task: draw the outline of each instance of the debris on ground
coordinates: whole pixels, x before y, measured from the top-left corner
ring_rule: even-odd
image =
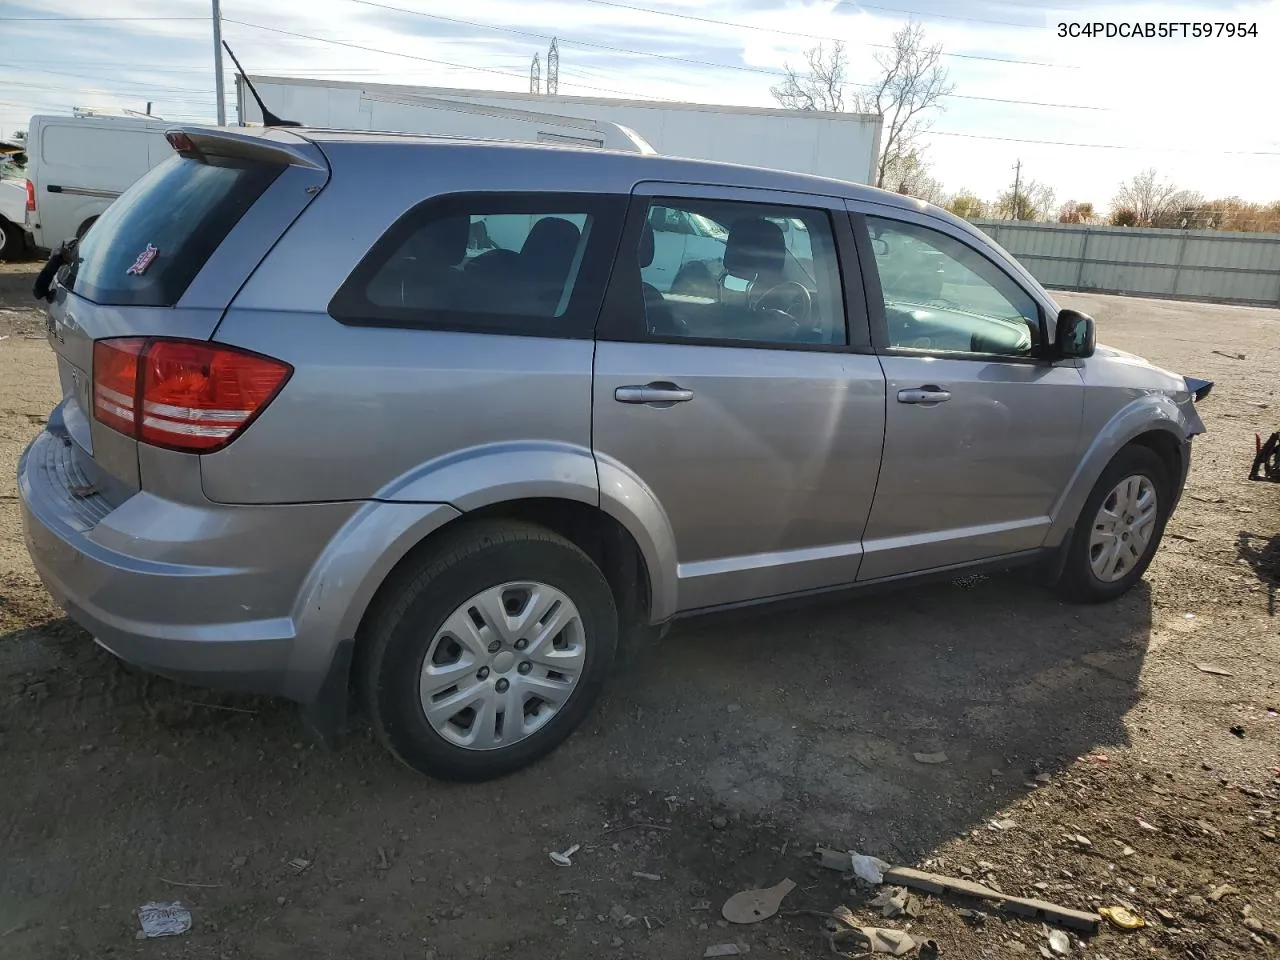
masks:
[[[157,938],[184,934],[190,930],[192,925],[192,918],[190,913],[181,902],[150,902],[138,908],[140,928],[136,935],[137,939]]]
[[[633,871],[632,876],[634,878],[657,882],[662,880],[661,875],[645,872],[637,871]]]
[[[888,886],[881,889],[877,894],[866,906],[880,910],[882,916],[886,918],[893,918],[901,916],[906,912],[908,893],[906,887],[894,886]]]
[[[796,886],[795,882],[789,879],[785,879],[773,887],[740,891],[729,898],[722,907],[722,915],[728,922],[741,924],[754,923],[772,916],[776,913],[782,901]]]
[[[949,761],[946,752],[935,752],[933,753],[913,753],[915,761],[925,764],[943,764]]]
[[[561,867],[571,867],[573,855],[580,850],[581,846],[576,843],[562,852],[552,851],[548,854],[550,861]]]
[[[1230,728],[1230,732],[1237,737],[1241,739],[1245,738],[1246,733],[1245,728],[1241,725],[1235,725]]]
[[[819,865],[824,868],[848,873],[852,870],[851,856],[848,852],[835,850],[828,848],[818,847],[815,852],[819,859]]]
[[[1212,353],[1226,358],[1241,361],[1246,360],[1246,354],[1242,353],[1231,353],[1215,349]]]
[[[1060,930],[1051,930],[1048,934],[1048,938],[1049,948],[1053,954],[1060,956],[1064,956],[1070,953],[1070,941],[1066,933]]]
[[[850,860],[853,873],[859,878],[870,884],[878,885],[884,882],[884,871],[890,868],[890,864],[873,856],[849,852]]]
[[[1008,818],[990,821],[989,828],[994,830],[1005,831],[1013,829],[1017,826],[1015,821]]]
[[[892,867],[884,871],[884,881],[937,895],[955,894],[993,901],[1002,911],[1030,918],[1052,921],[1090,934],[1096,933],[1100,923],[1099,914],[1077,910],[1040,900],[1011,896],[974,881],[902,867]]]
[[[745,955],[748,951],[745,945],[730,943],[723,943],[707,947],[703,955],[704,958],[715,958]]]
[[[1224,676],[1228,677],[1233,676],[1232,672],[1223,668],[1210,663],[1197,663],[1196,668],[1200,671],[1209,674],[1219,676]]]
[[[303,858],[295,858],[288,861],[287,865],[299,873],[301,873],[308,869],[311,865],[311,861]]]
[[[1138,914],[1122,906],[1106,906],[1099,909],[1099,914],[1117,928],[1125,930],[1136,930],[1145,926],[1145,920]]]
[[[1214,902],[1219,902],[1225,897],[1234,894],[1238,894],[1239,890],[1234,886],[1228,883],[1224,883],[1214,888],[1208,895],[1208,899]]]
[[[1159,828],[1140,818],[1138,818],[1137,823],[1141,830],[1151,832],[1158,832]]]
[[[727,818],[721,815],[717,815],[712,818],[711,823],[712,827],[717,830],[723,830],[727,828],[728,824]]]
[[[907,932],[890,928],[866,927],[849,928],[849,933],[862,938],[864,947],[874,953],[884,953],[893,956],[903,956],[916,949],[918,942]]]

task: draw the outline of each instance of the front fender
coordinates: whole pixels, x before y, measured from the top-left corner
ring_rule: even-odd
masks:
[[[1164,431],[1177,441],[1181,453],[1184,480],[1188,463],[1190,437],[1201,430],[1194,409],[1190,416],[1168,394],[1148,393],[1133,399],[1122,407],[1094,434],[1093,439],[1052,511],[1052,521],[1044,545],[1051,548],[1060,545],[1075,523],[1101,473],[1120,450],[1140,435],[1154,431]],[[1189,419],[1196,417],[1195,424]]]

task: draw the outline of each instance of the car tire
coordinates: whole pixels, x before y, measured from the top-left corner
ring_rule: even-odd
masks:
[[[1098,603],[1116,599],[1132,588],[1142,577],[1158,549],[1171,509],[1173,493],[1167,467],[1155,452],[1143,446],[1132,445],[1122,449],[1103,471],[1079,515],[1058,584],[1058,590],[1065,599],[1081,603]],[[1143,506],[1149,497],[1154,497],[1154,506]]]
[[[95,216],[89,218],[80,225],[76,232],[75,236],[77,240],[82,240],[96,222],[99,217]]]
[[[26,252],[26,242],[24,232],[18,227],[6,219],[0,217],[0,260],[11,262],[16,262],[25,258]]]
[[[537,525],[511,521],[484,521],[464,526],[430,548],[388,586],[359,641],[361,691],[378,739],[403,763],[424,774],[448,780],[481,781],[510,774],[540,759],[566,739],[587,715],[609,671],[617,647],[619,627],[613,596],[603,574],[585,553],[565,538]],[[515,727],[508,714],[521,710]],[[538,698],[546,690],[557,703]],[[529,620],[546,606],[540,620]]]

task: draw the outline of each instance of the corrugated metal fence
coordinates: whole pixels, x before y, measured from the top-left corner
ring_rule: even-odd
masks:
[[[1013,221],[974,220],[974,224],[1015,256],[1046,287],[1093,292],[1280,307],[1280,235],[1210,231],[1112,227]]]

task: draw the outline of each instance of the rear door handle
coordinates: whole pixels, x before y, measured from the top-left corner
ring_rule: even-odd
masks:
[[[648,384],[622,386],[615,389],[615,401],[631,404],[648,404],[666,406],[676,403],[691,401],[694,396],[693,391],[681,388],[674,383],[666,382],[652,382]]]
[[[902,403],[915,404],[935,404],[947,401],[951,398],[951,392],[934,385],[927,385],[917,388],[899,390],[897,397],[898,401]]]

